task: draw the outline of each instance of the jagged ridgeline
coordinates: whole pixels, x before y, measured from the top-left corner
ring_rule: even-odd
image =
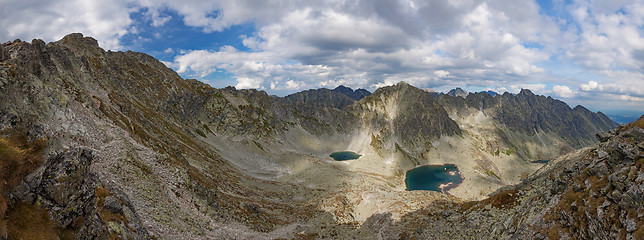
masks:
[[[597,142],[593,135],[618,126],[601,113],[594,113],[580,106],[572,109],[560,101],[524,90],[518,94],[467,93],[459,89],[447,94],[430,93],[403,82],[371,92],[343,87],[309,90],[282,97],[272,96],[263,91],[228,88],[216,89],[196,80],[183,79],[159,61],[143,53],[104,51],[95,40],[80,34],[71,34],[58,41],[45,44],[42,40],[8,42],[0,45],[0,164],[4,183],[0,200],[0,238],[39,238],[31,233],[64,238],[146,238],[193,239],[248,238],[342,238],[349,236],[371,239],[382,235],[402,237],[417,234],[429,236],[424,223],[409,221],[423,212],[453,206],[481,211],[488,202],[464,202],[482,199],[499,188],[519,183],[545,165],[534,161],[546,162]],[[464,181],[448,193],[405,190],[405,173],[418,165],[455,164]],[[328,154],[345,151],[357,153],[361,158],[341,162],[332,160]],[[538,229],[526,237],[546,233]],[[46,219],[37,223],[28,219]]]

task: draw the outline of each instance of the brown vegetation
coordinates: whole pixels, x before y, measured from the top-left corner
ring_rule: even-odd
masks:
[[[466,202],[460,205],[460,212],[465,212],[469,210],[474,211],[483,208],[488,205],[495,208],[500,209],[510,209],[514,207],[518,203],[520,191],[514,189],[512,190],[506,190],[494,195],[489,198],[480,201],[476,201]]]
[[[8,223],[8,239],[42,240],[59,239],[57,235],[57,230],[54,224],[51,220],[47,211],[31,204],[25,203],[17,203],[10,208],[7,212],[6,220]]]
[[[37,236],[13,237],[28,233],[23,231],[31,231],[28,226],[23,226],[21,221],[15,221],[18,213],[25,214],[22,221],[45,221],[40,218],[44,218],[49,221],[48,215],[43,215],[40,210],[33,207],[29,207],[18,204],[10,207],[8,202],[5,197],[5,193],[17,185],[23,178],[43,163],[42,153],[47,141],[40,139],[31,142],[25,135],[13,133],[6,137],[0,137],[0,236],[8,236],[13,239],[44,239]],[[43,217],[25,217],[30,215],[45,216]],[[44,227],[44,222],[36,225]],[[10,216],[7,216],[8,212]]]
[[[642,115],[639,119],[631,123],[632,126],[636,126],[644,129],[644,115]]]

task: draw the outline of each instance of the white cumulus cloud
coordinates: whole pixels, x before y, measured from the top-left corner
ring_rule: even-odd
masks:
[[[98,40],[102,47],[115,50],[122,49],[122,37],[130,34],[139,39],[137,24],[146,24],[153,28],[164,28],[170,20],[180,19],[187,27],[206,32],[226,31],[239,24],[252,24],[257,31],[236,37],[251,53],[234,47],[217,45],[219,49],[159,49],[159,53],[176,54],[173,62],[163,62],[185,76],[196,77],[206,80],[210,74],[224,72],[237,81],[236,87],[286,91],[294,91],[310,88],[344,85],[371,89],[406,81],[421,87],[440,89],[456,86],[479,88],[506,89],[516,93],[522,88],[528,88],[539,94],[549,94],[599,106],[603,103],[597,97],[604,97],[625,103],[640,103],[644,95],[644,21],[644,0],[616,1],[594,0],[554,1],[551,9],[542,9],[537,1],[495,0],[430,0],[426,1],[406,0],[335,0],[329,1],[283,0],[268,1],[262,0],[118,0],[110,1],[88,0],[0,0],[0,40],[43,38],[46,42],[57,40],[71,32],[81,32]],[[158,33],[153,38],[141,39],[147,43],[165,37]],[[133,18],[132,13],[143,15],[142,20]]]
[[[599,85],[599,83],[595,81],[590,81],[586,84],[581,84],[580,87],[583,91],[593,91],[591,90],[599,89],[599,90],[603,89],[603,86]]]
[[[574,93],[568,86],[556,85],[554,85],[552,90],[557,96],[565,98],[570,98],[574,97],[575,94]]]

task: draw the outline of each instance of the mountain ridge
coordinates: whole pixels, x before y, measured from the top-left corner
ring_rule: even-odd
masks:
[[[78,213],[78,218],[94,218],[92,228],[66,224],[71,218],[54,219],[56,223],[79,238],[88,237],[86,229],[96,229],[96,236],[139,237],[150,236],[181,239],[224,238],[295,238],[307,232],[322,238],[336,229],[356,234],[361,230],[356,226],[383,228],[378,219],[387,214],[397,221],[438,203],[460,204],[466,200],[479,200],[501,187],[519,183],[523,176],[542,167],[530,160],[550,159],[596,142],[594,135],[617,125],[602,114],[590,112],[582,107],[572,109],[558,100],[525,92],[492,96],[485,93],[472,93],[464,97],[432,94],[403,82],[370,93],[345,88],[309,90],[284,97],[271,96],[263,91],[229,88],[217,89],[195,80],[185,80],[161,62],[144,53],[103,51],[92,38],[73,33],[59,41],[46,44],[38,39],[30,43],[18,41],[0,44],[0,116],[7,116],[0,129],[9,129],[24,125],[18,131],[47,141],[41,169],[50,169],[57,174],[62,174],[56,164],[59,159],[92,159],[76,176],[97,176],[80,188],[91,189],[101,185],[110,191],[82,191],[87,200],[78,204],[89,210]],[[405,191],[400,185],[406,171],[416,166],[456,162],[467,180],[448,195],[434,192]],[[360,160],[342,163],[329,160],[328,153],[346,150],[362,153]],[[33,199],[23,197],[33,193],[30,188],[12,188],[9,209],[19,202],[34,203]],[[51,182],[33,181],[26,177],[23,184],[49,188]],[[106,200],[119,217],[104,217]],[[53,190],[52,194],[74,194],[76,184],[69,192]],[[121,216],[114,199],[127,208]],[[330,226],[328,230],[320,230],[319,226]],[[395,230],[402,235],[410,232]]]

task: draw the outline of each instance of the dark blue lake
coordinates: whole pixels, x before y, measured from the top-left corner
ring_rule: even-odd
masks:
[[[549,163],[549,160],[534,160],[536,161],[531,161],[531,163],[545,164]]]
[[[405,183],[406,183],[407,190],[425,190],[441,192],[445,193],[462,183],[463,179],[459,170],[454,164],[446,164],[442,165],[430,165],[420,166],[407,171]]]
[[[342,151],[344,152],[335,152],[329,155],[332,158],[337,161],[340,161],[357,159],[362,156],[361,155],[354,152],[346,151]]]

